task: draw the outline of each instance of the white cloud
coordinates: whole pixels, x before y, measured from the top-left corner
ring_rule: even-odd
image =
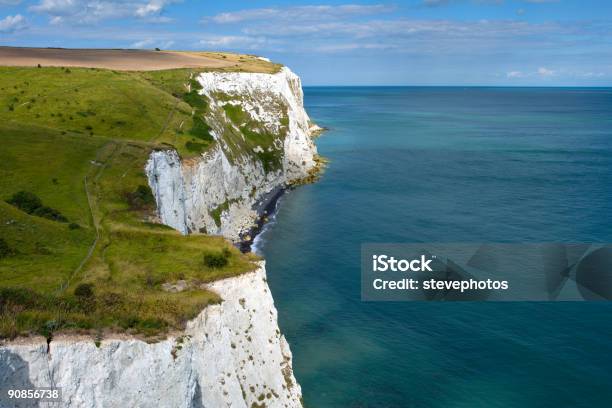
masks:
[[[503,4],[506,0],[422,0],[422,5],[432,7],[447,5],[451,3],[459,3],[463,2],[466,3],[481,4],[479,5],[486,4]]]
[[[554,70],[545,67],[541,67],[535,70],[523,71],[516,70],[507,72],[505,73],[506,78],[514,80],[521,79],[532,78],[546,79],[554,77],[558,78],[573,79],[579,78],[588,79],[594,79],[607,77],[604,72],[594,71],[586,71],[578,69],[571,69],[563,68]]]
[[[454,53],[471,52],[485,49],[498,50],[501,44],[525,41],[537,35],[539,43],[545,42],[548,35],[563,33],[572,34],[575,27],[553,23],[532,24],[520,21],[476,21],[424,20],[399,19],[393,20],[386,20],[314,22],[310,24],[296,24],[272,21],[261,24],[247,25],[241,28],[242,34],[253,36],[262,36],[307,44],[319,41],[328,44],[362,41],[384,43],[390,48],[409,51],[417,49],[424,52],[450,52]]]
[[[434,7],[448,4],[449,2],[449,0],[423,0],[423,5],[431,7]]]
[[[50,14],[55,15],[67,14],[75,12],[78,8],[80,2],[73,0],[42,0],[36,5],[30,7],[31,11],[39,13],[46,13]]]
[[[146,17],[160,13],[162,10],[165,2],[157,1],[151,1],[151,2],[137,6],[135,11],[135,15],[142,17]]]
[[[578,75],[584,78],[601,78],[605,76],[606,75],[602,72],[586,72]]]
[[[510,79],[517,78],[523,78],[527,76],[526,74],[521,71],[511,71],[506,73],[506,77]]]
[[[150,48],[155,42],[154,40],[150,39],[144,39],[146,40],[141,40],[134,42],[130,44],[129,48],[134,48],[139,49]]]
[[[276,49],[295,52],[306,51],[326,51],[349,52],[356,49],[383,50],[424,55],[448,56],[453,55],[480,55],[498,53],[502,49],[509,49],[511,54],[539,53],[561,48],[567,43],[571,46],[586,42],[596,28],[595,23],[581,22],[572,23],[546,22],[532,22],[521,20],[420,20],[403,17],[377,15],[390,10],[389,6],[379,4],[368,6],[351,5],[337,6],[301,6],[249,9],[209,16],[203,19],[209,29],[220,37],[257,38],[256,47],[263,49],[274,39]],[[479,2],[496,3],[496,0],[473,0]],[[607,26],[602,28],[607,34]]]
[[[150,49],[154,48],[167,49],[171,48],[175,42],[171,40],[167,41],[162,41],[149,38],[147,39],[141,40],[134,42],[130,44],[129,48],[142,49]]]
[[[505,0],[470,0],[472,1],[464,0],[422,0],[421,4],[425,6],[432,7],[447,5],[453,2],[469,2],[477,4],[498,4],[500,5],[505,3]],[[558,2],[561,0],[520,0],[526,3],[553,3]]]
[[[511,79],[520,79],[536,77],[546,78],[554,76],[558,74],[558,71],[552,70],[545,67],[541,67],[534,71],[524,71],[516,70],[510,71],[506,73],[506,78]]]
[[[290,22],[294,23],[308,21],[317,21],[367,15],[380,14],[394,10],[394,7],[380,4],[376,5],[357,5],[350,4],[346,5],[332,6],[327,5],[309,6],[299,6],[280,8],[267,8],[249,9],[233,12],[221,13],[216,15],[211,18],[212,21],[219,24],[228,24],[252,21],[270,20]]]
[[[109,19],[114,19],[135,17],[145,19],[152,22],[164,22],[169,20],[168,18],[161,16],[167,5],[175,2],[179,0],[133,0],[129,1],[111,0],[41,0],[37,3],[29,8],[32,12],[48,15],[52,24],[60,24],[68,21],[87,24]]]
[[[537,71],[538,75],[539,75],[543,77],[550,77],[556,75],[556,71],[552,70],[549,69],[544,67],[540,67]]]
[[[293,6],[247,9],[207,16],[203,20],[208,31],[231,42],[237,49],[241,43],[267,51],[273,39],[275,50],[290,52],[329,52],[348,53],[360,49],[372,54],[390,50],[395,54],[401,53],[440,58],[455,56],[477,57],[486,54],[493,60],[500,58],[509,63],[513,57],[531,60],[537,55],[551,55],[557,50],[569,47],[575,49],[583,44],[592,47],[593,32],[597,32],[600,39],[597,44],[603,44],[605,39],[612,40],[612,33],[607,24],[586,21],[560,22],[552,20],[537,22],[520,19],[468,20],[416,19],[395,14],[381,15],[394,8],[383,4],[370,5],[310,6]],[[499,0],[448,0],[471,2],[481,4],[497,4]],[[216,41],[207,41],[204,45],[214,47]],[[429,4],[443,2],[436,0]]]
[[[8,15],[3,19],[0,20],[0,32],[5,33],[11,33],[22,29],[26,27],[26,20],[22,15],[18,14],[13,16]]]
[[[238,36],[216,36],[212,35],[201,39],[199,43],[201,46],[219,49],[248,49],[253,50],[262,48],[265,46],[274,43],[264,37]]]
[[[347,43],[324,45],[314,47],[314,50],[317,51],[327,53],[333,53],[350,51],[359,50],[388,50],[398,48],[392,44],[370,43],[356,42],[354,43]]]

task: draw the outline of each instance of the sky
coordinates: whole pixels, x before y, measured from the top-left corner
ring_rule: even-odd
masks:
[[[305,85],[466,85],[535,86],[612,86],[612,0],[488,0],[322,1],[288,1],[90,0],[0,0],[0,45],[81,48],[156,48],[178,50],[222,50],[261,55],[288,66],[301,76]]]

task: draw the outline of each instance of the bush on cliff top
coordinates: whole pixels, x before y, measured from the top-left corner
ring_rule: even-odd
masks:
[[[204,253],[204,263],[207,267],[217,269],[222,268],[228,265],[230,256],[231,256],[231,252],[225,247],[220,253]]]

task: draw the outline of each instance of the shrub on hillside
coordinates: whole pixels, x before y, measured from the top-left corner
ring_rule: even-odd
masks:
[[[139,185],[135,191],[126,193],[126,199],[129,205],[131,210],[143,210],[149,208],[155,204],[155,199],[150,188],[145,185]]]
[[[204,254],[204,263],[207,267],[212,268],[218,269],[227,266],[230,254],[229,250],[225,250],[220,253],[208,253]]]
[[[43,205],[41,199],[33,193],[25,191],[21,191],[16,193],[9,199],[6,202],[29,214],[61,222],[67,222],[68,220],[57,210]]]
[[[43,206],[36,209],[32,214],[33,215],[52,220],[60,222],[68,222],[67,218],[63,216],[60,212],[52,208],[45,206]]]
[[[190,131],[191,135],[202,140],[210,142],[214,142],[214,139],[210,132],[211,128],[206,122],[199,117],[193,117],[193,125]]]
[[[22,308],[31,308],[37,305],[41,298],[40,296],[30,289],[20,288],[0,288],[0,313],[11,313]]]
[[[192,107],[200,111],[205,111],[208,107],[208,103],[204,96],[203,96],[198,93],[198,89],[202,88],[197,81],[194,81],[195,85],[192,84],[191,88],[192,88],[190,92],[183,93],[182,95],[175,95],[178,97],[182,97],[183,100]]]
[[[40,198],[33,193],[24,191],[21,191],[16,193],[8,200],[6,202],[16,207],[25,212],[30,214],[42,206],[42,202]]]
[[[13,255],[15,252],[8,244],[4,238],[0,238],[0,259]]]
[[[78,298],[85,299],[89,299],[93,298],[94,294],[93,288],[93,284],[89,283],[81,283],[75,288],[74,293]]]
[[[205,150],[205,149],[208,145],[209,144],[200,143],[189,141],[185,142],[185,147],[191,152],[200,153]]]

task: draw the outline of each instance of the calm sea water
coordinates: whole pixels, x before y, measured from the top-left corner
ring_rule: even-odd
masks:
[[[306,88],[305,105],[315,121],[331,129],[318,140],[319,151],[331,161],[320,183],[299,188],[281,199],[279,213],[257,242],[267,260],[269,280],[279,313],[280,325],[292,347],[296,377],[302,386],[307,407],[505,407],[612,407],[612,305],[589,303],[365,303],[360,301],[360,244],[368,242],[612,242],[612,89],[409,88]]]

